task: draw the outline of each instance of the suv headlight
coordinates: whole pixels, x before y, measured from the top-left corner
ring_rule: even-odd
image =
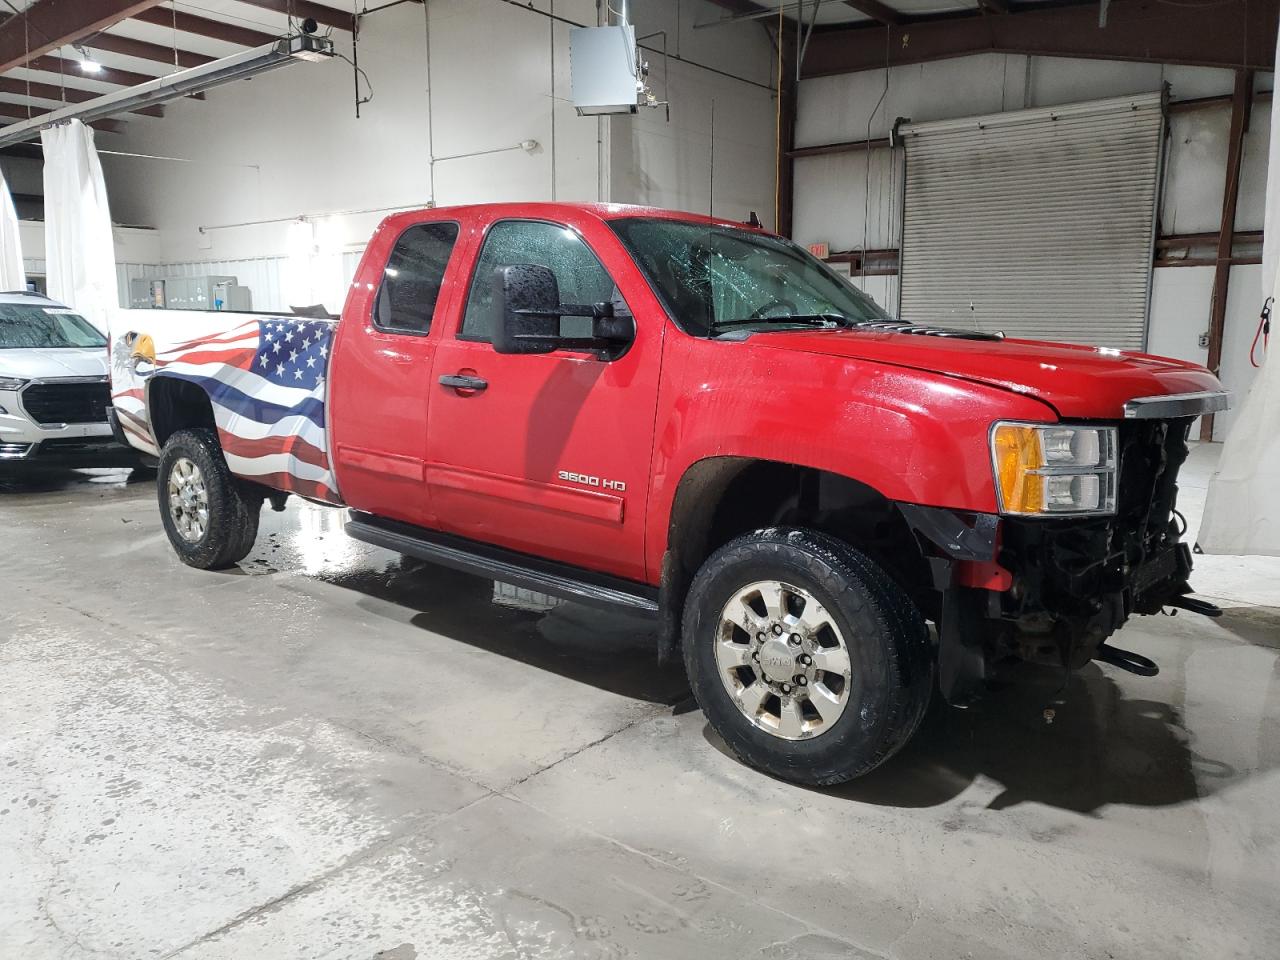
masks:
[[[1115,514],[1117,428],[999,422],[991,430],[991,444],[998,502],[1001,514],[1029,516],[1050,516]]]
[[[22,388],[27,382],[25,379],[0,376],[0,391],[16,392]]]

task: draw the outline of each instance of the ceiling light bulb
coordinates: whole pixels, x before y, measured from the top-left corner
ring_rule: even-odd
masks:
[[[102,65],[91,59],[87,51],[83,46],[77,44],[72,47],[81,57],[79,64],[81,72],[95,74],[102,71]]]

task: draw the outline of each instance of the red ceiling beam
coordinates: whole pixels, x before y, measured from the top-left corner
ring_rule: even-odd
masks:
[[[149,24],[248,47],[260,46],[278,39],[274,35],[226,22],[209,19],[166,7],[154,7],[134,15],[132,19]]]
[[[350,13],[306,0],[241,0],[248,5],[291,16],[298,20],[313,19],[319,24],[329,26],[348,31],[354,31],[354,16]]]
[[[160,0],[37,0],[30,7],[0,23],[0,74],[21,65],[33,58],[82,39],[157,4]]]
[[[756,3],[751,0],[708,0],[712,4],[725,10],[737,17],[749,17],[769,11],[769,7]],[[776,23],[776,10],[774,12]]]
[[[29,109],[24,105],[0,102],[0,117],[13,118],[19,120],[26,120],[40,116],[48,111],[42,108],[34,107]],[[124,123],[118,120],[98,120],[90,123],[92,127],[108,132],[117,133],[123,131]]]
[[[901,11],[894,9],[878,0],[844,0],[845,5],[865,15],[882,24],[897,25],[905,23],[907,18]]]
[[[8,77],[0,77],[0,93],[29,97],[70,104],[86,102],[102,95],[96,92],[59,85]],[[154,117],[163,117],[163,107],[159,105],[137,107],[131,112]]]
[[[83,46],[102,51],[170,65],[185,68],[200,66],[213,61],[216,57],[192,52],[163,45],[105,33],[98,33],[80,40]]]
[[[814,77],[950,58],[984,52],[991,52],[1269,70],[1273,70],[1280,0],[1230,0],[1212,5],[1172,4],[1151,0],[1113,0],[1108,9],[1107,26],[1099,28],[1097,3],[1052,8],[1020,7],[1007,13],[981,12],[965,16],[946,16],[899,25],[829,29],[814,33],[803,66],[803,76]]]

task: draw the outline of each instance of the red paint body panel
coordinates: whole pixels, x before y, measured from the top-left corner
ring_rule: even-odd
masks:
[[[440,530],[631,579],[646,580],[645,515],[666,318],[649,288],[604,223],[578,207],[529,209],[533,204],[463,212],[473,267],[487,227],[506,219],[544,220],[576,230],[594,251],[636,318],[637,339],[621,358],[607,363],[583,352],[559,351],[543,355],[500,355],[488,343],[457,339],[470,280],[464,281],[454,312],[432,323],[440,338],[432,379],[465,371],[489,382],[483,393],[464,392],[436,384],[428,416],[428,485]],[[559,479],[561,470],[601,481],[600,488]],[[456,483],[461,470],[469,482]]]
[[[1206,369],[1186,362],[1143,354],[1068,344],[1013,339],[999,342],[838,330],[830,334],[778,333],[759,335],[757,345],[891,364],[929,372],[944,371],[948,376],[976,381],[1035,397],[1052,406],[1063,419],[1120,419],[1124,403],[1135,397],[1220,390],[1218,380]]]
[[[377,230],[357,273],[338,332],[330,372],[330,425],[341,495],[355,508],[624,577],[657,584],[673,504],[681,479],[693,464],[712,457],[750,457],[823,469],[859,480],[892,500],[985,513],[996,512],[988,433],[995,420],[1120,419],[1124,403],[1134,397],[1221,389],[1204,368],[1149,356],[1030,341],[990,342],[856,331],[782,332],[713,340],[689,336],[670,318],[606,221],[634,215],[722,223],[693,215],[612,205],[502,204],[411,212],[388,217]],[[636,320],[637,340],[621,358],[610,362],[572,351],[526,356],[497,355],[489,344],[456,338],[478,251],[487,227],[503,219],[546,220],[578,231],[607,269]],[[373,300],[394,241],[411,224],[436,220],[462,224],[429,334],[415,337],[384,333],[370,323]],[[487,380],[485,391],[461,391],[438,384],[439,376],[462,372]],[[1003,570],[973,570],[973,577],[998,589]]]

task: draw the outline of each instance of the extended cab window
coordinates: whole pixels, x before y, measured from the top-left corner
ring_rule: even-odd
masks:
[[[501,221],[491,228],[484,242],[473,279],[460,334],[461,339],[490,341],[493,316],[493,296],[492,279],[496,269],[517,264],[532,264],[547,267],[556,275],[561,303],[589,304],[619,300],[614,283],[589,247],[576,232],[563,226],[537,221]],[[562,335],[583,337],[589,333],[590,319],[583,317],[563,317],[561,323]]]
[[[428,332],[441,288],[444,274],[459,231],[457,223],[429,223],[411,226],[399,238],[388,260],[375,305],[374,322],[377,327],[390,331],[423,334]]]

